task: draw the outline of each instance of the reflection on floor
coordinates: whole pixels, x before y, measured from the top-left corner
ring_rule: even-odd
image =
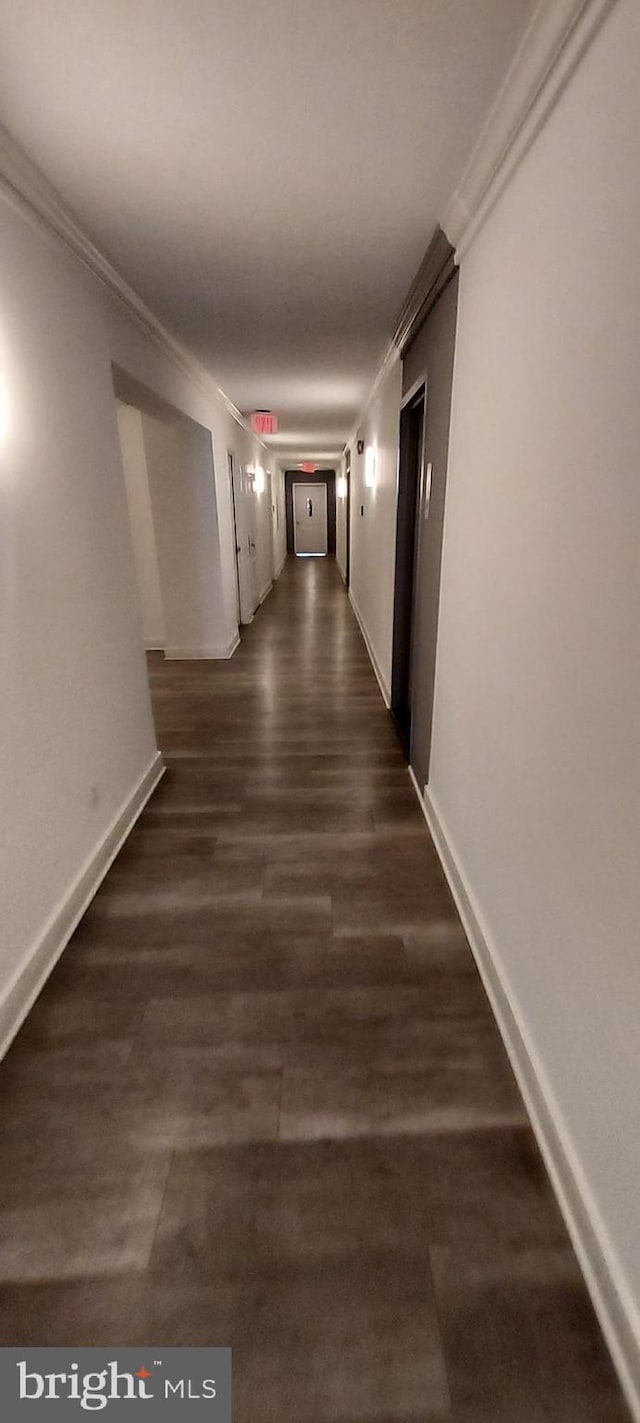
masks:
[[[627,1415],[485,999],[334,563],[292,560],[229,663],[149,663],[160,745],[169,771],[112,870],[0,1071],[1,1183],[0,1344],[233,1344],[235,1423],[578,1423],[621,1423]]]

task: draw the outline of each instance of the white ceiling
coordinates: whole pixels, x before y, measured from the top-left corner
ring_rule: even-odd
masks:
[[[0,9],[0,119],[67,200],[87,231],[154,311],[196,352],[240,409],[273,408],[281,418],[278,447],[299,455],[340,450],[379,366],[404,297],[535,6],[535,0],[54,0],[5,0]]]

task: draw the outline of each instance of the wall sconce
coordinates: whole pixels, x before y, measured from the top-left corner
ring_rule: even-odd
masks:
[[[260,496],[264,491],[266,482],[264,469],[260,466],[255,468],[254,477],[254,491]]]
[[[367,446],[365,456],[365,483],[366,487],[371,488],[375,487],[376,473],[376,451],[374,446]]]
[[[339,476],[337,483],[337,494],[339,499],[343,499],[346,498],[348,490],[347,479],[343,476]]]
[[[9,402],[7,386],[4,379],[0,374],[0,439],[4,439],[9,430]]]

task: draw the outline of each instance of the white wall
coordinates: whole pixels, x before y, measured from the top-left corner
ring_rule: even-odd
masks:
[[[272,529],[271,505],[267,472],[272,466],[268,453],[257,437],[241,426],[223,411],[216,424],[214,439],[216,463],[219,470],[228,469],[228,452],[233,453],[235,470],[262,467],[265,471],[265,488],[261,494],[252,489],[243,495],[246,507],[240,513],[240,523],[246,528],[251,530],[256,543],[255,574],[255,596],[257,605],[266,596],[274,577],[280,570],[275,568]],[[236,542],[230,534],[231,548]],[[235,570],[232,569],[234,584],[235,591]],[[230,528],[232,516],[229,510]]]
[[[0,800],[2,857],[0,972],[0,1038],[10,1031],[14,991],[57,915],[61,912],[78,877],[154,759],[155,747],[108,349],[103,326],[101,289],[75,259],[44,239],[7,205],[0,203],[0,370],[6,386],[8,430],[0,445],[0,497],[2,505],[1,700]]]
[[[232,647],[237,637],[237,599],[232,507],[228,473],[227,452],[230,448],[247,463],[264,463],[265,451],[260,442],[240,425],[225,407],[211,396],[212,382],[205,384],[194,376],[179,359],[174,360],[131,319],[125,308],[105,291],[102,297],[102,317],[108,358],[146,388],[210,432],[213,449],[216,515],[219,538],[216,556],[220,564],[221,605],[220,642],[223,647]]]
[[[274,576],[278,577],[284,565],[287,555],[286,530],[285,481],[282,464],[278,461],[272,461],[272,495],[277,511],[277,519],[274,523],[273,536],[273,550]]]
[[[222,574],[218,555],[219,538],[210,432],[189,422],[174,425],[145,414],[141,418],[157,548],[165,627],[165,652],[167,657],[223,657],[229,655],[236,640],[236,633],[227,641]]]
[[[347,502],[346,497],[341,497],[339,492],[341,479],[345,476],[345,459],[336,460],[336,562],[342,578],[346,580],[347,551]]]
[[[144,639],[146,648],[163,648],[165,643],[164,620],[156,544],[141,413],[133,407],[117,402],[117,414],[123,469],[139,595]]]
[[[350,597],[367,635],[371,656],[386,699],[390,698],[393,622],[393,602],[395,563],[395,533],[400,402],[401,398],[401,366],[397,360],[374,395],[351,447],[351,548]],[[365,485],[365,455],[357,455],[357,439],[375,449],[375,484],[372,489]]]
[[[259,493],[254,493],[254,524],[257,540],[257,549],[256,568],[258,583],[257,591],[259,603],[263,600],[269,591],[274,578],[274,553],[272,499],[271,485],[269,476],[265,470],[264,489]],[[264,468],[265,460],[263,455],[260,464]]]
[[[619,0],[500,201],[462,262],[430,791],[468,889],[475,902],[518,1021],[546,1089],[603,1248],[637,1325],[640,1307],[639,1179],[640,827],[640,403],[638,391],[640,267],[635,257],[640,221],[637,157],[640,147],[640,9],[635,0]]]
[[[226,449],[236,430],[245,435],[205,378],[169,342],[155,336],[40,220],[25,214],[7,190],[0,196],[0,376],[6,391],[8,429],[0,444],[0,493],[3,539],[0,615],[2,745],[0,751],[1,842],[0,1045],[9,1039],[106,865],[120,827],[125,827],[156,764],[155,734],[150,709],[139,604],[113,390],[112,363],[206,429],[215,448],[215,500],[219,538],[211,557],[217,563],[219,639],[230,647],[237,634],[235,575]]]

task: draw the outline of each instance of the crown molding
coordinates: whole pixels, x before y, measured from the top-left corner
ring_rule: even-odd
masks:
[[[453,273],[455,266],[455,252],[442,228],[437,227],[421,264],[412,283],[397,320],[393,335],[393,341],[403,356]]]
[[[450,278],[455,266],[455,252],[442,228],[437,227],[404,301],[395,324],[394,332],[372,386],[342,452],[343,457],[355,438],[372,401],[394,366],[405,354],[408,347]]]
[[[442,220],[442,227],[456,251],[456,260],[460,260],[471,246],[504,188],[522,161],[616,0],[542,0],[532,18],[462,178],[453,195]]]
[[[355,438],[371,403],[396,361],[403,355],[450,276],[453,263],[459,263],[472,244],[507,183],[511,179],[552,110],[616,0],[541,0],[527,29],[462,178],[451,199],[403,304],[392,338],[374,382],[343,451],[343,456]]]
[[[454,266],[469,249],[504,188],[519,166],[616,0],[541,0],[527,29],[462,178],[453,195],[402,306],[392,338],[374,382],[344,448],[343,456],[353,442],[372,402],[391,369],[402,356],[449,279]]]
[[[118,300],[126,309],[128,315],[161,352],[210,399],[223,409],[266,450],[264,443],[255,435],[246,419],[194,354],[176,338],[117,271],[79,225],[70,209],[44,175],[28,157],[6,130],[0,127],[0,195],[12,206],[26,216],[49,237],[53,237],[76,256]]]

